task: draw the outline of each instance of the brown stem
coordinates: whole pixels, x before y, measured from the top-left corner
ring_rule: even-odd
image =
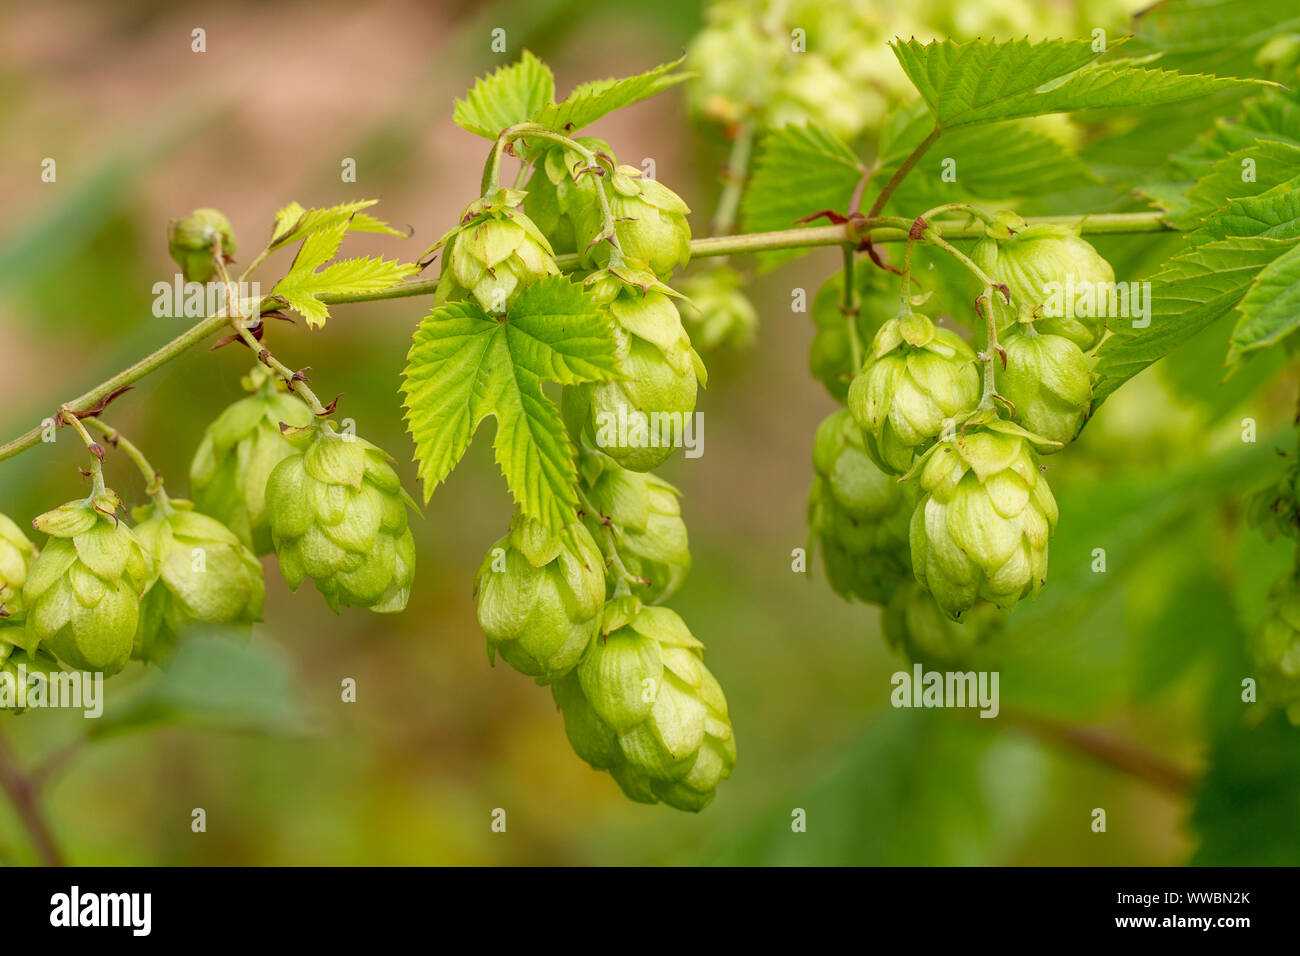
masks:
[[[868,218],[874,218],[879,215],[898,186],[942,132],[937,124],[922,142],[918,145],[886,183],[867,214]]]
[[[1045,741],[1089,757],[1116,770],[1134,777],[1176,797],[1185,797],[1191,789],[1194,777],[1189,770],[1132,742],[1119,738],[1100,728],[1074,726],[1023,712],[1012,713],[1004,709],[1003,716],[1010,724]]]
[[[40,790],[37,782],[24,775],[6,740],[0,736],[0,785],[14,806],[43,865],[54,867],[64,865],[61,851],[45,818],[40,802]]]

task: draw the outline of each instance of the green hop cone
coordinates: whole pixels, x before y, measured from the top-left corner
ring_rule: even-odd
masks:
[[[87,500],[70,502],[34,519],[33,526],[51,537],[31,565],[23,591],[27,617],[22,643],[29,654],[44,649],[70,668],[115,674],[129,662],[140,615],[140,599],[156,577],[154,561],[134,533],[115,516],[122,502],[114,492],[101,488]]]
[[[1248,648],[1262,703],[1283,709],[1292,723],[1300,726],[1300,584],[1294,571],[1282,576],[1269,592],[1273,602],[1272,610],[1252,636]]]
[[[933,670],[961,670],[994,662],[996,642],[1006,629],[1006,614],[990,603],[976,602],[960,622],[950,619],[931,595],[913,581],[894,592],[885,606],[882,621],[884,634],[890,646],[913,662]]]
[[[747,347],[753,344],[758,323],[757,311],[741,289],[742,277],[732,268],[713,268],[705,272],[687,278],[679,286],[685,299],[679,300],[677,307],[685,326],[689,328],[693,339],[706,351],[724,346],[735,347]]]
[[[134,656],[159,665],[168,660],[182,632],[196,624],[249,625],[261,620],[265,594],[263,569],[256,557],[232,531],[211,517],[194,511],[192,502],[168,499],[134,509],[135,534],[155,560],[160,575],[143,597]]]
[[[570,528],[572,537],[550,534],[541,523],[517,515],[511,531],[494,545],[480,567],[475,583],[478,620],[487,637],[490,659],[498,653],[515,669],[547,685],[569,674],[600,629],[605,597],[604,559],[587,529],[578,523]]]
[[[821,547],[827,578],[833,589],[846,599],[856,597],[868,603],[882,604],[897,587],[911,579],[910,555],[908,549],[908,524],[915,497],[915,482],[899,482],[894,476],[885,474],[866,453],[860,428],[849,413],[841,408],[822,421],[816,432],[813,456],[815,476],[808,507],[809,531]]]
[[[647,607],[631,614],[618,615],[610,632],[594,641],[573,673],[552,687],[555,699],[565,719],[566,732],[577,754],[596,769],[608,771],[631,799],[647,803],[662,801],[681,810],[700,811],[712,800],[719,782],[730,775],[736,759],[735,743],[723,691],[702,661],[702,646],[692,635],[680,617],[666,608]]]
[[[1037,333],[1028,328],[1025,333],[1014,333],[1003,338],[1001,343],[1007,362],[997,377],[998,392],[1014,405],[1016,419],[1029,431],[1063,445],[1075,439],[1090,411],[1092,394],[1090,370],[1086,356],[1076,344],[1063,336]]]
[[[442,269],[434,300],[435,305],[472,298],[489,314],[503,314],[523,288],[544,276],[558,274],[552,247],[544,234],[525,213],[516,208],[526,197],[522,191],[498,188],[491,196],[472,202],[462,216],[458,226],[446,234],[425,255],[444,248]]]
[[[18,526],[4,514],[0,514],[0,635],[7,629],[21,627],[25,618],[22,594],[30,566],[37,554],[35,547]],[[0,644],[5,639],[0,636]]]
[[[659,277],[666,278],[678,267],[689,262],[691,232],[687,217],[690,208],[676,193],[654,180],[644,178],[636,167],[622,165],[607,173],[601,185],[606,191],[620,248],[625,257],[644,263]],[[603,268],[610,264],[612,245],[603,234],[604,224],[603,211],[597,201],[576,209],[571,213],[580,260],[589,268]]]
[[[682,517],[678,489],[656,476],[611,466],[604,469],[588,487],[588,498],[598,511],[598,515],[583,515],[593,537],[605,533],[601,525],[607,521],[614,532],[619,556],[629,573],[643,583],[632,584],[632,590],[645,604],[656,604],[672,596],[688,576],[691,566],[687,529]],[[615,581],[607,581],[611,597]]]
[[[13,714],[23,713],[26,708],[19,705],[20,685],[25,682],[29,696],[40,682],[46,682],[54,675],[60,672],[58,662],[50,655],[42,651],[32,654],[7,642],[0,636],[0,709]]]
[[[902,474],[910,469],[914,455],[919,454],[942,433],[945,423],[975,409],[980,399],[980,380],[974,352],[955,332],[935,326],[926,316],[906,309],[883,325],[875,337],[865,367],[853,378],[848,395],[848,407],[863,429],[867,451],[884,470]]]
[[[212,517],[230,529],[258,555],[273,551],[265,504],[267,479],[277,464],[298,450],[282,434],[281,423],[297,428],[308,426],[314,417],[306,405],[297,397],[278,391],[271,377],[258,374],[260,384],[255,393],[229,406],[206,429],[191,465],[190,474],[193,498],[197,510]]]
[[[1037,224],[1018,229],[1007,238],[987,236],[976,243],[970,256],[991,279],[1008,287],[1012,303],[1022,321],[1032,320],[1038,332],[1065,336],[1087,353],[1099,343],[1106,329],[1104,312],[1108,311],[1109,290],[1114,286],[1114,272],[1109,263],[1072,228],[1053,224]]]
[[[913,567],[917,580],[930,590],[941,609],[956,620],[982,599],[1009,611],[1024,595],[1038,593],[1047,575],[1048,541],[1058,518],[1058,508],[1045,477],[1041,474],[1031,444],[1038,439],[1010,422],[996,421],[972,427],[935,446],[920,465],[919,481],[925,494],[913,512],[909,535]]]
[[[622,467],[645,472],[662,465],[686,439],[686,428],[692,428],[698,385],[708,377],[702,361],[692,345],[667,289],[641,264],[631,259],[623,272],[601,271],[588,278],[585,286],[593,299],[606,307],[614,320],[620,378],[566,389],[562,397],[566,420],[576,423],[577,430]]]
[[[190,216],[170,221],[168,229],[168,246],[170,255],[180,265],[184,279],[188,282],[206,283],[216,275],[216,264],[213,258],[213,241],[219,234],[223,253],[227,259],[236,252],[236,242],[229,221],[216,209],[202,208],[194,211]]]
[[[596,190],[600,188],[600,177],[587,169],[586,161],[581,154],[562,144],[550,148],[534,159],[534,169],[526,186],[527,194],[523,202],[523,210],[546,236],[557,255],[578,252],[573,222],[575,212],[599,204]],[[612,158],[612,152],[606,141],[593,137],[582,137],[574,141],[594,152]]]
[[[267,479],[266,502],[269,523],[282,574],[294,591],[310,576],[331,607],[358,606],[385,613],[401,611],[406,605],[414,574],[415,548],[405,509],[416,506],[403,489],[388,454],[361,438],[336,432],[330,422],[286,433],[299,451],[279,463]]]

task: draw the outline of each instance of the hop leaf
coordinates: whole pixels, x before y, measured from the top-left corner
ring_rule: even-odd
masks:
[[[495,455],[514,496],[526,516],[540,520],[553,530],[571,523],[577,507],[573,450],[557,408],[541,389],[545,381],[569,385],[608,380],[618,374],[617,354],[608,316],[565,277],[555,276],[539,280],[524,290],[504,317],[488,317],[476,303],[466,301],[434,308],[417,329],[404,374],[406,419],[413,438],[426,501],[459,461],[483,419],[496,416]]]

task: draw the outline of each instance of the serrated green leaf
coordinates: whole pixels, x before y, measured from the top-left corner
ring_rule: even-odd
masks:
[[[1213,242],[1190,249],[1169,261],[1151,281],[1150,326],[1139,330],[1128,324],[1112,327],[1113,334],[1099,348],[1094,387],[1094,410],[1120,385],[1229,312],[1239,303],[1262,268],[1291,249],[1295,243],[1260,237]]]
[[[345,231],[378,232],[402,237],[406,235],[374,217],[360,211],[377,204],[378,200],[359,200],[324,208],[304,209],[299,203],[291,202],[276,213],[272,229],[271,248],[276,249],[323,230],[332,229],[341,224],[345,226]]]
[[[638,75],[619,79],[606,79],[585,83],[575,87],[564,101],[558,104],[545,103],[529,117],[530,122],[540,123],[555,131],[567,134],[585,127],[615,110],[640,101],[689,78],[690,73],[671,74],[684,60],[684,56]]]
[[[1191,64],[1197,69],[1233,75],[1255,75],[1255,54],[1272,36],[1300,33],[1300,16],[1291,0],[1252,0],[1248,4],[1237,0],[1165,0],[1137,14],[1135,18],[1136,35],[1133,45],[1143,53],[1158,52],[1164,55],[1162,61],[1176,68]]]
[[[1189,236],[1189,241],[1196,245],[1206,242],[1233,237],[1262,237],[1278,239],[1300,238],[1300,176],[1296,176],[1258,195],[1230,200],[1226,208],[1209,219],[1203,227]]]
[[[1230,153],[1214,165],[1208,174],[1202,178],[1186,193],[1186,210],[1173,221],[1181,229],[1194,229],[1206,218],[1221,208],[1231,199],[1261,194],[1293,178],[1300,167],[1300,146],[1267,140],[1245,149]]]
[[[317,298],[322,295],[355,295],[382,291],[400,283],[419,269],[418,265],[374,257],[362,257],[336,262],[317,271],[320,266],[335,255],[347,229],[347,222],[338,223],[309,234],[302,245],[290,271],[271,291],[303,316],[311,327],[322,326],[329,315],[327,306]]]
[[[1275,345],[1300,326],[1300,245],[1294,245],[1263,268],[1258,274],[1236,309],[1238,319],[1230,339],[1228,360],[1231,365],[1240,360],[1243,354]]]
[[[942,136],[941,145],[927,152],[897,189],[885,209],[912,216],[940,203],[967,201],[993,202],[1055,195],[1098,182],[1079,157],[1059,141],[1019,120],[958,128]],[[934,120],[923,102],[914,101],[896,109],[887,120],[880,141],[880,161],[867,190],[868,195],[882,187],[933,128]],[[943,176],[949,168],[954,169],[956,178]]]
[[[1093,62],[1100,54],[1089,40],[1067,40],[993,42],[978,40],[962,43],[946,40],[922,44],[916,39],[891,43],[899,62],[932,111],[941,130],[972,124],[1070,111],[1153,105],[1193,99],[1221,90],[1245,86],[1249,81],[1179,73],[1140,66],[1134,61]]]
[[[615,344],[609,316],[564,276],[551,276],[532,284],[521,293],[504,319],[487,316],[475,303],[461,302],[434,308],[417,329],[403,378],[407,425],[413,437],[426,502],[460,460],[482,420],[496,416],[495,453],[513,495],[525,514],[558,529],[572,522],[577,504],[575,454],[557,407],[542,391],[544,381],[568,385],[612,379],[618,374]]]
[[[555,94],[554,78],[550,68],[526,49],[518,62],[500,68],[477,81],[464,100],[456,100],[453,121],[470,132],[494,141],[506,127],[529,120],[536,112],[552,102]]]
[[[799,219],[824,210],[846,213],[854,190],[866,170],[851,149],[830,132],[814,124],[785,126],[766,134],[760,145],[753,175],[742,201],[741,218],[747,232],[760,232],[792,228]],[[794,257],[808,250],[794,250],[777,254],[780,260]]]

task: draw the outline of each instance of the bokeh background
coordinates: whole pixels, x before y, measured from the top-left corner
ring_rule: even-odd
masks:
[[[830,591],[818,566],[792,574],[791,549],[803,546],[813,429],[835,405],[806,369],[812,322],[789,308],[792,287],[814,291],[839,263],[833,250],[754,278],[749,290],[763,318],[755,349],[707,356],[713,376],[699,403],[707,424],[703,458],[672,461],[664,475],[682,487],[696,570],[673,603],[708,647],[708,662],[727,692],[741,753],[735,775],[700,816],[633,804],[572,754],[549,694],[506,667],[489,668],[471,597],[473,572],[511,512],[484,433],[417,523],[418,583],[404,615],[332,614],[310,586],[291,597],[269,558],[267,617],[254,638],[285,697],[266,719],[278,733],[171,728],[113,734],[81,750],[49,793],[49,815],[70,861],[87,864],[664,864],[669,863],[1176,864],[1198,852],[1190,800],[1122,773],[1056,740],[1062,727],[1132,743],[1197,772],[1212,760],[1212,699],[1231,706],[1241,673],[1242,626],[1263,614],[1267,586],[1290,556],[1239,527],[1239,492],[1273,466],[1272,438],[1287,421],[1292,394],[1269,367],[1216,391],[1220,343],[1140,378],[1105,406],[1078,446],[1051,464],[1062,516],[1048,592],[1020,612],[997,721],[891,709],[889,675],[902,666],[884,647],[876,609],[846,603]],[[0,11],[0,432],[6,440],[176,333],[181,320],[151,317],[151,284],[175,273],[165,243],[166,220],[205,205],[224,210],[246,250],[255,249],[275,209],[293,198],[308,206],[379,197],[378,215],[415,232],[411,240],[353,237],[349,249],[415,257],[475,198],[487,145],[451,123],[452,99],[525,45],[553,64],[561,91],[590,78],[641,71],[678,55],[702,21],[697,2],[421,2],[228,4],[51,2]],[[396,386],[412,330],[428,305],[410,300],[338,307],[325,330],[276,325],[269,341],[290,366],[310,365],[316,390],[401,461],[408,488],[417,489]],[[139,442],[180,495],[202,428],[240,393],[246,350],[196,350],[146,379],[112,408],[110,420]],[[726,147],[717,132],[691,124],[678,88],[594,126],[628,162],[645,156],[707,223]],[[20,521],[84,493],[76,436],[0,464],[0,509]],[[0,730],[24,759],[35,760],[85,731],[73,714],[0,715]],[[991,2],[938,5],[936,33],[1018,32],[1015,9]],[[0,810],[0,861],[31,862],[33,854],[7,805]],[[128,500],[143,497],[138,475],[110,454],[109,477]],[[110,684],[110,709],[155,678],[138,668]],[[1261,422],[1259,444],[1239,440],[1245,414]],[[510,54],[490,51],[490,30],[506,29]],[[1137,255],[1134,240],[1112,240],[1107,256]],[[40,182],[40,161],[57,158],[57,183]],[[1094,547],[1108,549],[1107,573],[1089,570]],[[193,28],[207,30],[207,53],[190,52]],[[356,159],[357,183],[340,182],[340,162]],[[340,702],[343,679],[356,679],[358,701]],[[807,833],[791,832],[793,809],[807,810]],[[207,811],[207,832],[191,832],[192,809]],[[1108,812],[1107,833],[1090,829],[1096,807]],[[491,831],[493,809],[506,809],[507,832]],[[211,681],[259,680],[213,669]]]

